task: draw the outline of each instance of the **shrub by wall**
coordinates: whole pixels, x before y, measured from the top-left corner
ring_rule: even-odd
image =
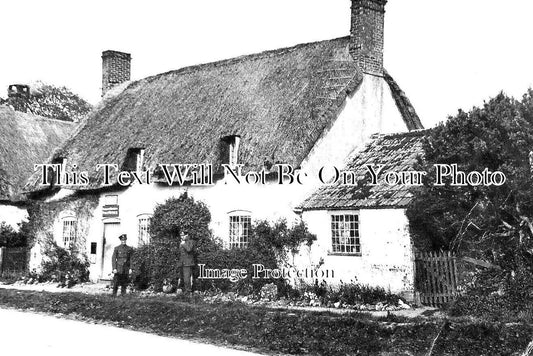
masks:
[[[149,247],[144,248],[135,261],[136,265],[144,266],[144,275],[139,277],[139,287],[148,283],[152,285],[156,291],[160,291],[167,281],[176,286],[179,276],[179,268],[178,264],[180,239],[179,233],[182,229],[187,231],[189,236],[196,240],[196,251],[200,251],[213,244],[209,227],[211,216],[208,208],[204,203],[196,201],[185,193],[177,198],[170,198],[162,204],[157,205],[151,220],[150,231],[152,239]]]
[[[76,284],[89,281],[89,268],[90,264],[85,254],[80,255],[76,249],[68,250],[57,245],[52,239],[48,239],[44,247],[43,255],[44,257],[42,262],[40,271],[37,276],[40,282],[50,281],[59,283],[62,286],[70,287]]]
[[[195,289],[233,291],[243,294],[259,292],[262,286],[273,281],[268,279],[252,280],[252,264],[261,264],[268,268],[278,268],[286,263],[289,254],[296,253],[301,244],[311,244],[317,237],[309,233],[303,222],[289,227],[284,219],[272,224],[266,221],[260,221],[252,226],[249,245],[245,248],[233,249],[226,249],[220,241],[213,237],[209,227],[211,216],[206,204],[196,201],[185,193],[178,198],[171,198],[156,207],[150,224],[151,243],[138,249],[133,261],[134,282],[138,288],[143,289],[151,286],[157,291],[161,291],[164,285],[170,284],[177,286],[180,273],[179,264],[179,249],[180,241],[179,232],[183,229],[187,231],[190,237],[196,240],[196,249],[197,263],[212,269],[245,269],[249,271],[247,278],[236,282],[226,280],[196,280]],[[276,280],[276,284],[285,284],[284,280]]]
[[[225,279],[221,280],[197,280],[197,287],[201,290],[210,290],[232,291],[240,294],[247,295],[251,293],[258,294],[264,285],[272,283],[283,289],[287,281],[280,279],[271,279],[267,278],[253,279],[253,264],[260,264],[269,269],[278,269],[288,264],[288,255],[297,252],[299,247],[303,244],[311,244],[316,240],[316,236],[310,233],[303,222],[289,227],[286,220],[280,220],[272,224],[267,221],[259,221],[251,227],[249,244],[244,248],[225,249],[220,243],[211,244],[209,249],[204,249],[200,251],[198,262],[205,264],[206,268],[217,269],[247,269],[247,277],[236,282]]]

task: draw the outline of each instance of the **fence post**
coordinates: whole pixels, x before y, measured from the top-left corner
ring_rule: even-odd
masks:
[[[1,247],[0,250],[0,276],[2,276],[3,272],[4,261],[6,253],[6,247]]]

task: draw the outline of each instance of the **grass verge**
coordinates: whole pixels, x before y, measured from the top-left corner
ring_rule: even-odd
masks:
[[[87,295],[79,293],[53,293],[0,289],[0,306],[57,314],[69,315],[84,319],[90,319],[149,332],[183,338],[208,340],[214,343],[244,346],[271,353],[334,355],[380,355],[390,353],[396,355],[425,354],[438,333],[442,329],[433,351],[433,355],[504,355],[524,350],[533,335],[533,326],[528,324],[509,325],[493,323],[465,321],[455,322],[446,321],[443,328],[443,321],[419,320],[408,321],[400,319],[377,320],[358,314],[341,315],[303,311],[298,312],[250,306],[238,303],[214,304],[192,303],[166,298],[141,298],[133,296],[114,299],[106,295]]]

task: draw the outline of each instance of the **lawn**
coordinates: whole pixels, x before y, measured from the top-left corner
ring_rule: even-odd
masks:
[[[292,354],[337,355],[426,355],[439,331],[440,335],[434,345],[433,355],[508,355],[523,351],[533,336],[533,324],[517,324],[489,323],[464,319],[449,320],[433,319],[401,319],[396,317],[376,319],[357,313],[343,315],[303,311],[276,310],[237,303],[209,304],[198,301],[188,301],[165,297],[142,298],[135,296],[114,299],[107,295],[89,295],[78,293],[53,293],[0,289],[0,308],[12,308],[64,315],[86,320],[111,323],[115,325],[165,335],[248,348],[271,354],[285,353]]]

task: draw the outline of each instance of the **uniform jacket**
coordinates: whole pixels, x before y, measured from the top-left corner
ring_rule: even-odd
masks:
[[[185,243],[181,244],[180,245],[179,249],[180,253],[179,262],[179,266],[193,266],[196,264],[195,257],[195,253],[196,253],[195,249],[195,245],[194,241],[189,239]]]
[[[118,274],[127,274],[130,268],[131,257],[133,253],[133,248],[129,246],[125,245],[120,245],[115,248],[112,257],[112,267],[114,271],[116,269]]]

